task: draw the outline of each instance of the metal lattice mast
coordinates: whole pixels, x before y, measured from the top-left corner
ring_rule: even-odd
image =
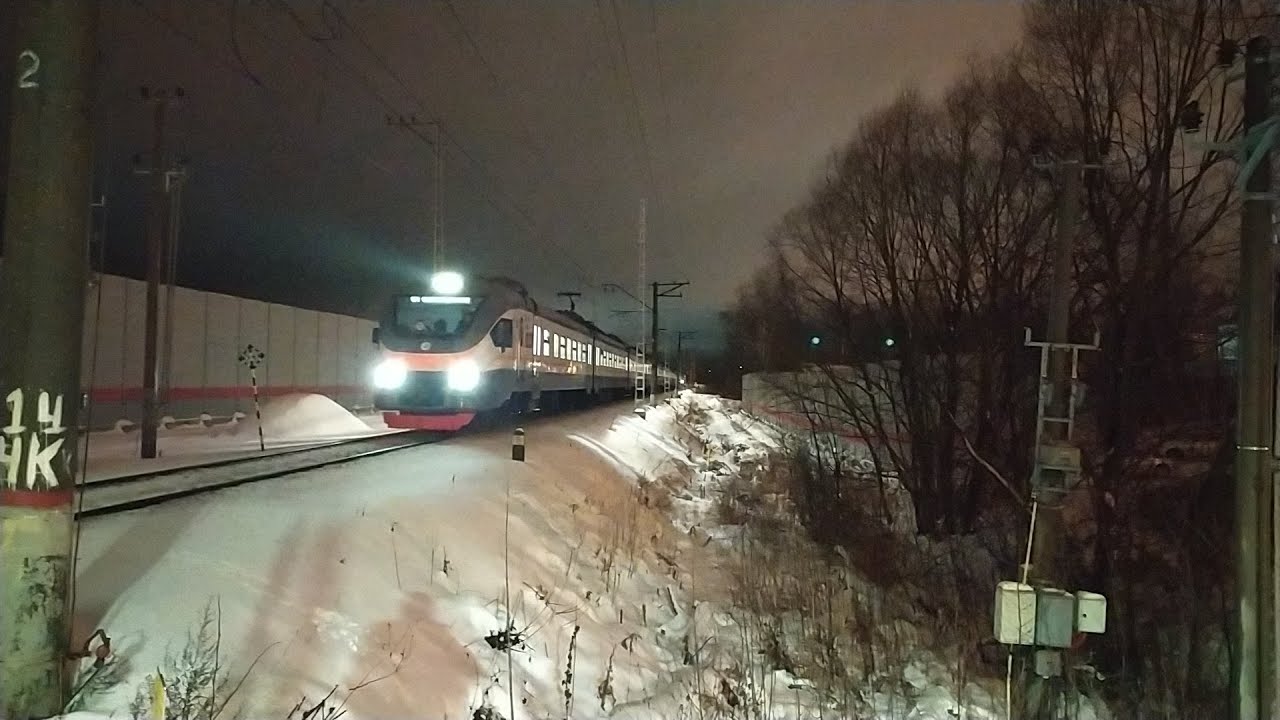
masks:
[[[647,323],[647,307],[640,301],[638,336],[636,349],[635,386],[634,403],[637,408],[642,407],[645,401],[646,391],[646,343],[645,339]],[[641,199],[638,232],[638,281],[636,298],[644,298],[647,282],[646,273],[646,201]]]

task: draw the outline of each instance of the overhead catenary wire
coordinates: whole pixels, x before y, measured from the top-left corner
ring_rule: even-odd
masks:
[[[196,36],[181,27],[142,0],[133,0],[133,4],[140,9],[154,21],[162,25],[187,42],[213,61],[224,70],[253,84],[263,92],[266,99],[279,111],[293,112],[293,108],[266,85],[256,82],[256,78],[243,67],[227,58],[221,53],[205,44]],[[365,153],[340,144],[334,144],[329,147],[337,150],[326,155],[326,159],[336,159],[339,154],[357,158],[369,166],[390,177],[394,177],[395,173]],[[287,144],[297,136],[292,133],[279,132],[275,148]],[[296,144],[293,146],[300,150],[311,150]]]
[[[531,214],[495,180],[494,175],[453,133],[442,119],[438,119],[441,138],[472,168],[473,174],[493,192],[502,196],[510,208],[504,208],[481,187],[481,193],[496,210],[505,214],[514,211],[535,240],[548,244],[561,253],[557,260],[567,259],[588,279],[592,274],[573,257],[568,249],[543,230]],[[359,29],[334,8],[335,16],[370,54],[374,60],[408,95],[425,115],[429,115],[426,106],[409,85],[363,36]],[[403,111],[377,89],[372,79],[322,41],[321,46],[345,69],[358,80],[360,85],[391,115],[398,116]],[[315,39],[307,33],[305,21],[285,0],[273,0],[308,39]],[[409,127],[411,133],[426,144],[432,145],[432,139],[417,128]]]
[[[609,0],[617,37],[617,42],[623,56],[623,70],[631,106],[631,116],[640,140],[638,161],[642,164],[641,171],[646,177],[650,192],[656,193],[657,187],[653,170],[652,155],[648,136],[636,89],[624,33],[622,27],[620,17],[615,0]],[[596,4],[605,37],[609,36],[609,31],[602,6],[603,0],[596,0]],[[615,76],[619,73],[616,59],[611,51],[608,54]]]
[[[478,187],[482,198],[495,209],[522,224],[539,239],[564,254],[555,258],[568,260],[587,278],[591,274],[568,253],[566,248],[540,229],[529,213],[505,191],[479,160],[455,137],[446,128],[442,128],[442,135],[473,170],[472,175],[490,188]],[[292,104],[282,99],[264,83],[259,84],[256,77],[245,67],[208,46],[194,34],[179,25],[142,0],[132,0],[133,4],[154,20],[202,52],[223,69],[259,87],[278,111],[293,112]],[[314,41],[345,70],[356,78],[364,91],[373,96],[387,113],[398,114],[400,110],[374,86],[373,80],[323,42],[337,37],[337,32],[330,28],[330,37],[319,37],[309,32],[302,18],[285,2],[277,0],[277,4],[282,7],[306,39]],[[339,151],[356,156],[389,177],[396,174],[376,161],[366,153],[342,146]],[[278,146],[292,139],[292,134],[281,132]],[[253,28],[265,36],[270,35],[246,20],[241,19],[242,24]],[[493,194],[503,195],[510,207],[503,207]],[[430,140],[418,130],[413,133],[421,141],[430,144]],[[334,153],[326,156],[331,159],[337,157]]]

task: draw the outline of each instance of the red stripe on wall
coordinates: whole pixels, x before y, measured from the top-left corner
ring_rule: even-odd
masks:
[[[247,386],[177,387],[171,388],[168,392],[169,401],[244,399],[251,398],[253,394],[252,387]],[[367,392],[368,388],[357,385],[338,385],[334,386],[259,386],[259,396],[271,397],[295,394],[317,394],[329,396],[360,394]],[[92,401],[104,403],[121,402],[141,402],[145,393],[141,387],[120,388],[116,387],[100,387],[91,389],[89,394]]]

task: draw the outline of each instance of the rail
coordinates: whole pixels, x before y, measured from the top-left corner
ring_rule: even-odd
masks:
[[[390,434],[265,455],[219,461],[202,465],[188,466],[106,479],[81,485],[77,518],[84,519],[127,512],[210,492],[333,466],[438,442],[446,434],[413,432]]]

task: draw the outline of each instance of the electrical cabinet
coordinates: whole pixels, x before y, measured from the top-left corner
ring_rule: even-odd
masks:
[[[1075,598],[1072,594],[1062,590],[1045,588],[1037,591],[1035,626],[1035,644],[1043,647],[1056,648],[1065,648],[1071,646],[1074,633],[1076,615]]]
[[[1032,586],[1014,581],[1003,581],[998,584],[997,589],[994,616],[994,626],[995,636],[999,643],[1010,645],[1032,645],[1035,639],[1035,621],[1037,609],[1036,591]]]
[[[1077,591],[1075,595],[1076,601],[1076,614],[1075,625],[1076,631],[1081,633],[1100,634],[1104,633],[1106,628],[1106,621],[1107,601],[1103,595],[1086,591]]]

